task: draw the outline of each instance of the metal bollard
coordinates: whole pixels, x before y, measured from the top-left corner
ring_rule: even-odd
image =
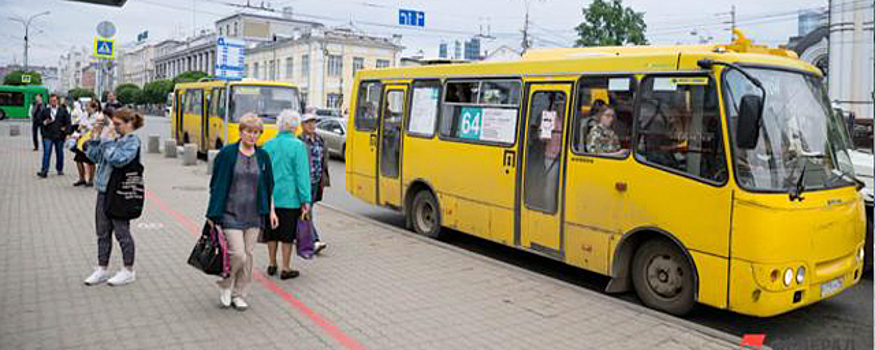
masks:
[[[148,153],[152,153],[155,154],[160,153],[160,135],[157,135],[153,134],[148,136]]]
[[[197,151],[198,149],[196,144],[189,143],[183,146],[183,155],[182,153],[183,161],[183,166],[191,166],[196,165],[197,161]]]
[[[172,138],[170,139],[165,140],[164,148],[164,152],[165,158],[177,158],[177,151],[176,140]]]
[[[20,125],[12,124],[10,124],[9,133],[10,136],[17,136],[21,134]]]
[[[207,154],[207,173],[208,175],[212,175],[214,164],[215,159],[219,152],[219,150],[209,150]]]

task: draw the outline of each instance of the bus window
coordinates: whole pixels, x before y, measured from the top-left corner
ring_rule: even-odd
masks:
[[[274,123],[276,118],[283,110],[288,109],[294,111],[300,110],[300,103],[298,96],[297,89],[285,86],[259,86],[238,85],[231,87],[230,101],[229,110],[230,114],[229,118],[231,122],[237,122],[241,117],[247,113],[254,113],[266,123]]]
[[[509,144],[513,144],[515,140],[519,101],[522,92],[521,83],[515,80],[495,80],[493,81],[451,81],[446,83],[444,102],[441,112],[440,135],[447,138],[478,142]]]
[[[407,124],[407,133],[411,135],[430,138],[434,135],[438,112],[440,91],[441,85],[437,79],[432,81],[417,81],[413,83],[411,104],[408,123]]]
[[[380,95],[382,92],[382,84],[379,82],[362,82],[358,91],[358,100],[356,106],[356,112],[354,122],[357,131],[374,131],[377,127]]]
[[[647,77],[642,84],[642,95],[637,123],[637,136],[636,157],[643,162],[662,168],[679,172],[715,183],[723,183],[727,177],[720,118],[718,112],[717,96],[713,81],[707,77]]]
[[[577,92],[578,100],[578,106],[574,112],[572,128],[572,148],[574,152],[581,154],[588,154],[617,157],[625,157],[631,147],[631,135],[634,106],[635,81],[634,77],[585,77],[580,80]]]
[[[404,90],[389,90],[386,94],[383,121],[380,168],[381,175],[392,178],[397,178],[399,174],[399,167],[401,131],[401,120],[403,116],[404,108]]]
[[[15,106],[19,107],[24,106],[24,94],[20,92],[0,92],[0,106]]]
[[[560,169],[563,130],[567,96],[563,92],[551,91],[542,91],[533,93],[530,110],[526,153],[525,176],[525,202],[527,207],[551,214],[556,212],[558,204],[557,198]],[[545,135],[542,123],[549,115],[551,119],[552,127]]]
[[[202,90],[196,89],[197,90],[186,90],[184,98],[184,113],[202,115],[203,109],[202,103],[203,99],[203,94]]]

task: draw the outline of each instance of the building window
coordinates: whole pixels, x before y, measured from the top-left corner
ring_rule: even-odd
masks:
[[[286,76],[285,74],[286,79],[292,79],[293,77],[293,67],[294,69],[293,62],[293,58],[291,57],[287,57],[286,60]]]
[[[221,37],[224,33],[223,32],[223,28],[221,27],[219,27],[219,34]]]
[[[342,73],[342,56],[336,55],[328,55],[328,76],[340,76]]]
[[[233,25],[233,32],[232,36],[236,37],[237,36],[238,28],[238,24],[236,21]]]
[[[364,58],[360,57],[355,57],[354,56],[352,65],[353,75],[354,76],[357,71],[363,69],[364,67]]]
[[[256,62],[253,64],[253,68],[252,73],[253,78],[258,79],[259,77],[259,64],[260,63]]]
[[[342,102],[341,99],[341,94],[329,93],[327,96],[326,108],[340,108]]]
[[[301,73],[302,77],[308,77],[310,73],[310,59],[309,55],[303,55],[301,61]]]
[[[390,67],[390,62],[389,60],[379,59],[376,62],[376,68],[385,68]]]

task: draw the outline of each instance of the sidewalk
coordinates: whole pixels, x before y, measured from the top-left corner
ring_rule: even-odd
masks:
[[[7,124],[0,125],[0,349],[490,349],[738,349],[737,338],[606,296],[536,274],[324,206],[318,208],[317,223],[330,245],[323,255],[310,261],[294,260],[302,276],[284,282],[264,275],[266,246],[256,246],[256,276],[248,300],[251,307],[247,312],[220,309],[215,281],[185,264],[199,231],[206,207],[208,179],[205,166],[182,167],[180,160],[142,153],[146,169],[147,207],[144,216],[131,224],[137,247],[137,283],[121,287],[82,285],[95,262],[94,189],[72,188],[77,172],[68,151],[64,178],[51,173],[48,179],[36,178],[41,153],[31,151],[29,135],[10,137]],[[115,243],[111,265],[113,272],[120,267],[120,251]]]

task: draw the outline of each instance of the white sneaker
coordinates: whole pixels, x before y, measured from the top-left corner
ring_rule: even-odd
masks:
[[[323,242],[319,241],[318,241],[314,243],[314,254],[320,254],[327,246],[327,244]]]
[[[91,286],[99,284],[104,282],[108,280],[110,276],[108,271],[102,267],[97,267],[94,271],[84,282],[87,285]]]
[[[107,281],[109,285],[114,286],[119,286],[131,283],[135,281],[135,272],[130,270],[127,268],[122,268],[111,278]]]
[[[229,287],[228,289],[221,289],[220,298],[220,303],[222,307],[227,308],[231,306],[232,302],[232,291]]]
[[[232,302],[235,308],[236,309],[240,311],[245,311],[248,307],[248,305],[242,297],[238,296],[235,296],[237,297],[234,297]]]

